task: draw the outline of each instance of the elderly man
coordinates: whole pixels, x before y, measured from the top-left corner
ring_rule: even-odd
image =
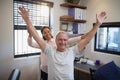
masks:
[[[85,34],[85,37],[83,34],[82,38],[78,44],[72,47],[68,48],[67,49],[68,35],[64,32],[59,32],[56,37],[56,41],[57,49],[46,43],[45,42],[42,38],[40,38],[37,32],[36,31],[36,30],[31,23],[28,17],[24,16],[27,15],[28,15],[28,10],[27,10],[23,7],[19,7],[20,12],[19,12],[24,20],[26,22],[28,31],[33,37],[40,47],[43,52],[47,55],[48,61],[48,80],[74,80],[74,64],[75,54],[79,53],[88,43],[93,37],[95,34],[97,30],[102,23],[106,17],[106,13],[104,12],[102,12],[98,15],[96,15],[96,20],[97,20],[95,25],[93,27],[89,32]]]

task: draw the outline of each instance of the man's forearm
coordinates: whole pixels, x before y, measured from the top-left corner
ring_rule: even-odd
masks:
[[[99,29],[100,24],[95,24],[91,30],[83,36],[82,35],[81,40],[78,45],[79,50],[80,52],[83,48],[84,50],[84,48],[90,41],[93,37],[97,31],[98,27]]]
[[[97,30],[106,18],[106,12],[102,12],[98,15],[97,13],[96,16],[96,23],[93,27],[87,34],[83,36],[81,41],[78,43],[78,48],[80,52],[88,43],[93,37],[97,31]]]
[[[41,48],[43,50],[45,48],[45,44],[42,39],[39,37],[38,33],[36,31],[35,27],[32,25],[32,22],[30,21],[29,17],[26,18],[24,18],[24,20],[26,22],[28,31],[31,36],[33,36],[34,39],[35,39],[35,40],[38,44],[40,49]],[[36,48],[38,48],[38,46]],[[35,46],[34,47],[35,47]]]
[[[98,23],[96,23],[91,30],[92,31],[90,31],[83,36],[82,39],[86,39],[87,42],[89,42],[93,37],[97,31],[98,27],[99,29],[100,24]]]

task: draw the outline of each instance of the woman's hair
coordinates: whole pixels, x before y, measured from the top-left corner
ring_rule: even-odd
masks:
[[[45,28],[46,28],[50,30],[51,32],[51,28],[48,26],[43,26],[41,30],[42,35]],[[43,39],[46,40],[46,39],[43,35]],[[54,37],[52,36],[51,36],[52,38]]]

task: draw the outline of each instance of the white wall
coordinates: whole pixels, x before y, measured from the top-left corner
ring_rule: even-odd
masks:
[[[53,21],[52,25],[53,29],[53,34],[55,37],[58,32],[60,28],[59,29],[60,25],[60,19],[59,21],[60,16],[67,15],[68,13],[68,8],[64,7],[62,7],[59,5],[65,1],[63,0],[50,0],[48,1],[54,2],[53,13]]]
[[[0,80],[7,80],[9,75],[12,70],[12,69],[17,68],[18,68],[22,71],[21,72],[20,80],[39,80],[37,79],[41,80],[39,78],[40,73],[39,72],[39,56],[29,57],[22,58],[16,59],[14,59],[13,53],[14,55],[13,48],[14,50],[13,43],[13,0],[0,0]],[[47,0],[50,1],[54,2],[53,13],[53,17],[54,15],[53,19],[54,19],[52,26],[54,30],[53,32],[55,36],[56,34],[59,30],[59,18],[62,14],[63,15],[67,13],[67,8],[60,7],[60,3],[62,3],[65,1],[63,0]]]
[[[119,22],[120,20],[120,16],[119,18],[120,11],[119,9],[120,5],[119,7],[120,0],[82,0],[82,4],[83,4],[87,6],[87,31],[88,31],[92,28],[92,24],[96,21],[95,20],[96,13],[98,13],[102,11],[106,11],[108,16],[106,20],[104,21],[107,22]],[[93,48],[94,48],[94,38],[89,45],[88,43],[87,49],[85,50],[86,56],[93,60],[99,59],[100,60],[104,63],[106,63],[113,60],[117,63],[116,64],[120,66],[120,61],[119,63],[120,59],[120,56],[116,55],[107,54],[105,53],[101,53],[95,52]]]
[[[0,3],[0,80],[7,80],[12,70],[12,69],[17,68],[19,68],[21,71],[21,78],[19,79],[24,80],[37,80],[39,73],[39,57],[35,56],[37,57],[27,57],[18,59],[14,59],[13,44],[13,0],[1,0]]]

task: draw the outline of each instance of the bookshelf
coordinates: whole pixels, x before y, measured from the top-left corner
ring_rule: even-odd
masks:
[[[60,31],[62,28],[61,28],[62,27],[62,24],[65,24],[66,23],[67,24],[68,23],[69,24],[71,22],[73,24],[73,29],[74,29],[74,27],[77,27],[75,26],[76,24],[79,24],[80,23],[80,24],[85,24],[87,21],[86,21],[86,9],[88,8],[86,6],[80,5],[79,4],[68,3],[68,2],[65,2],[65,3],[60,4],[61,7],[65,7],[68,8],[68,15],[65,16],[60,16]],[[75,31],[75,35],[78,31],[77,32]],[[77,30],[77,28],[75,28]],[[74,25],[75,24],[75,25]],[[68,25],[67,25],[68,26]],[[67,30],[66,31],[67,31]]]
[[[87,7],[85,6],[80,5],[76,4],[69,3],[65,2],[67,3],[63,3],[59,5],[63,7],[74,8],[87,9]],[[61,19],[60,17],[60,21],[64,21],[73,22],[86,23],[86,20],[77,19],[73,19],[63,18]]]

